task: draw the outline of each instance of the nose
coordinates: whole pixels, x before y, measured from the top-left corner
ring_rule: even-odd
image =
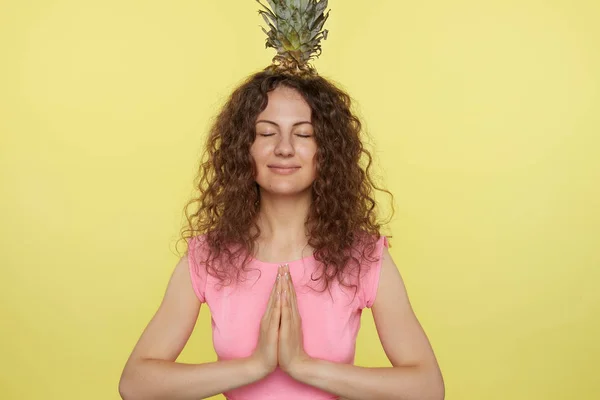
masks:
[[[292,156],[294,153],[294,149],[293,144],[292,144],[290,139],[290,135],[287,135],[283,134],[285,135],[280,135],[280,139],[277,143],[275,149],[275,154],[279,156]]]

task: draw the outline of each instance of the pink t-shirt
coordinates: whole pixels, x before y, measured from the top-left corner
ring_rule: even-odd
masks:
[[[343,288],[336,282],[332,285],[331,294],[326,290],[321,293],[305,286],[307,282],[314,288],[315,283],[310,280],[317,263],[314,256],[288,262],[297,295],[298,308],[301,315],[305,351],[311,357],[335,362],[352,364],[354,360],[356,339],[360,324],[360,319],[363,308],[372,306],[375,299],[380,275],[383,246],[388,247],[387,237],[381,236],[371,257],[379,260],[361,266],[362,270],[356,297],[352,288]],[[213,345],[220,360],[248,357],[253,353],[258,340],[260,321],[264,312],[280,263],[263,262],[252,258],[246,281],[221,288],[216,285],[218,279],[207,274],[203,262],[207,249],[204,234],[190,239],[188,257],[193,288],[200,301],[208,304],[212,318]],[[303,400],[334,399],[338,396],[298,382],[278,368],[274,372],[257,382],[224,393],[227,398],[233,400]]]

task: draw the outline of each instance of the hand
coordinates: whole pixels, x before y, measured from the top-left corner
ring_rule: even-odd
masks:
[[[281,318],[281,296],[282,280],[279,273],[272,288],[265,312],[261,320],[259,335],[257,346],[250,358],[258,367],[261,372],[261,376],[265,376],[272,372],[278,366],[278,345],[279,329]]]
[[[296,294],[289,271],[289,266],[280,267],[280,277],[282,293],[281,296],[281,324],[279,334],[279,362],[280,368],[294,378],[302,366],[305,362],[310,362],[311,358],[305,351],[303,345],[303,338],[301,322],[301,318],[298,310]]]

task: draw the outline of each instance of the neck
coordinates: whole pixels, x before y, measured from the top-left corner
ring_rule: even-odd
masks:
[[[312,200],[312,193],[308,192],[301,195],[287,196],[267,194],[268,193],[261,193],[260,207],[257,222],[261,232],[259,240],[283,247],[291,247],[304,246],[307,242],[307,234],[305,222],[309,212]]]

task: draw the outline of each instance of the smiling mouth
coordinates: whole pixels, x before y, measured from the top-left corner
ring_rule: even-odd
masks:
[[[300,168],[301,167],[275,167],[269,166],[269,169],[276,173],[285,174],[289,174],[294,172]]]

